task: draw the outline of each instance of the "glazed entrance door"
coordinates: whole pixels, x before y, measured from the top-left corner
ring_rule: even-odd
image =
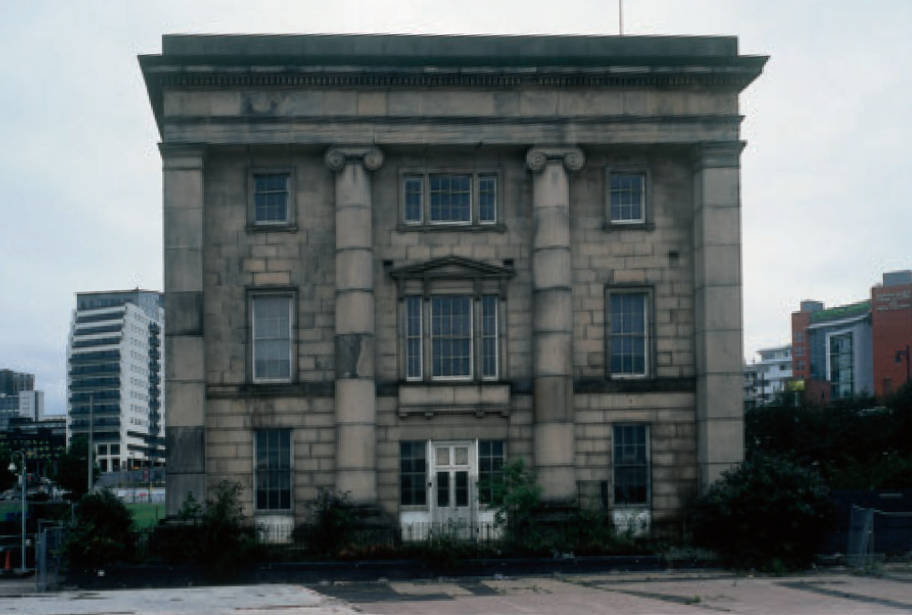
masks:
[[[459,442],[432,442],[432,494],[433,520],[436,531],[445,532],[467,538],[472,535],[477,507],[477,497],[475,485],[477,481],[477,455],[474,442],[468,441]]]

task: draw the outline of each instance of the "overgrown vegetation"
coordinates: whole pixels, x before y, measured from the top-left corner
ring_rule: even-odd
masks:
[[[85,572],[92,572],[113,563],[131,561],[135,555],[136,541],[131,514],[123,503],[110,490],[102,490],[84,495],[79,501],[75,510],[75,516],[65,546],[66,559],[71,570]]]
[[[74,502],[78,501],[88,492],[88,440],[86,435],[74,435],[65,453],[58,459],[56,469],[52,477],[59,487],[67,491],[66,499]],[[94,469],[95,476],[98,476],[99,469],[96,463]]]
[[[176,519],[157,526],[150,537],[149,549],[152,555],[159,557],[170,563],[187,563],[201,565],[211,577],[221,579],[236,573],[255,558],[257,546],[254,528],[245,522],[238,499],[240,487],[237,483],[222,481],[215,489],[213,494],[203,506],[190,495],[184,503]]]
[[[321,557],[330,557],[337,556],[350,545],[356,531],[357,517],[346,493],[340,493],[330,489],[320,489],[317,496],[308,506],[308,522],[296,527],[293,534],[294,542],[309,552]]]
[[[869,398],[857,398],[823,406],[792,406],[785,397],[779,405],[750,409],[745,415],[746,451],[748,460],[758,455],[783,457],[801,466],[816,468],[831,489],[879,489],[912,488],[912,386],[908,384],[881,405]]]
[[[829,490],[816,470],[798,465],[784,458],[755,455],[737,468],[727,472],[697,502],[693,511],[693,532],[697,543],[715,550],[727,564],[740,568],[756,568],[768,570],[780,570],[807,567],[811,562],[830,521]]]

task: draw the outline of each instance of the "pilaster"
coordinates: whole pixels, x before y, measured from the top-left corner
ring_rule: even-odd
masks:
[[[176,514],[188,496],[192,495],[197,501],[206,501],[205,435],[206,396],[205,391],[205,357],[203,335],[203,298],[204,184],[203,179],[205,151],[203,147],[160,144],[160,150],[163,162],[164,274],[165,328],[164,332],[167,466],[166,493],[167,514]]]
[[[701,488],[705,489],[725,471],[742,461],[744,455],[742,365],[742,289],[741,266],[739,157],[745,143],[738,141],[701,143],[694,151],[694,292],[697,401],[697,441]]]
[[[337,443],[336,452],[336,489],[348,493],[355,504],[368,504],[376,502],[376,437],[375,433],[376,409],[374,352],[375,332],[371,181],[369,172],[379,169],[383,162],[383,153],[375,147],[332,147],[325,154],[326,165],[335,175],[336,294],[335,299],[335,404]]]
[[[532,244],[533,352],[534,461],[545,500],[553,502],[570,501],[576,496],[572,362],[573,314],[571,308],[572,278],[570,240],[569,171],[580,170],[586,161],[582,151],[574,147],[534,147],[527,152],[526,163],[533,176],[533,240]]]

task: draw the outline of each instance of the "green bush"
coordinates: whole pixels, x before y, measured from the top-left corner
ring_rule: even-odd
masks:
[[[358,520],[346,493],[339,493],[331,489],[319,489],[317,498],[308,504],[309,522],[296,527],[293,534],[294,541],[305,546],[309,552],[322,556],[334,556],[347,547],[354,538]]]
[[[209,498],[204,508],[191,496],[185,501],[177,518],[163,522],[156,527],[150,538],[149,551],[171,563],[189,563],[201,565],[212,578],[221,579],[231,576],[255,557],[257,547],[254,529],[245,523],[238,500],[240,487],[237,483],[223,481],[215,488],[213,497]]]
[[[65,547],[65,555],[70,569],[84,572],[98,570],[112,563],[130,561],[135,553],[136,541],[131,514],[124,504],[108,489],[84,495],[79,501],[75,511],[75,516]]]
[[[735,469],[729,471],[696,501],[692,516],[694,538],[698,545],[715,550],[728,565],[741,569],[754,568],[770,570],[803,568],[810,564],[823,537],[829,528],[831,517],[831,503],[828,489],[818,473],[782,458],[756,455]]]
[[[502,479],[493,484],[493,497],[497,505],[494,522],[503,529],[505,543],[511,546],[534,545],[541,540],[537,511],[541,505],[541,487],[537,484],[534,472],[527,468],[522,458],[518,458],[505,464],[503,468]]]

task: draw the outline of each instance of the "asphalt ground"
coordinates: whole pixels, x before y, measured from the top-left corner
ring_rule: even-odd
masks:
[[[437,614],[441,615],[504,614],[697,614],[710,612],[758,615],[859,614],[912,613],[912,570],[908,567],[887,567],[874,576],[862,576],[839,570],[784,576],[748,576],[719,571],[613,572],[592,574],[442,578],[430,580],[386,580],[300,584],[277,584],[93,591],[71,590],[36,595],[32,580],[0,579],[0,615],[11,613],[34,615],[222,615],[260,615]]]

